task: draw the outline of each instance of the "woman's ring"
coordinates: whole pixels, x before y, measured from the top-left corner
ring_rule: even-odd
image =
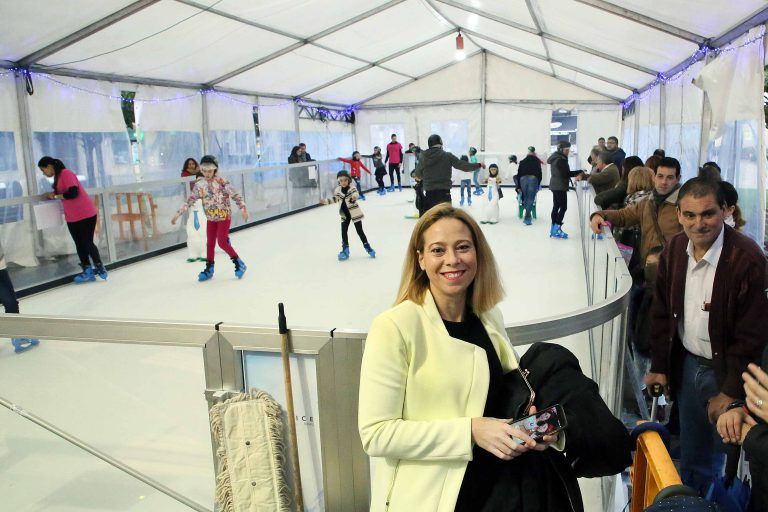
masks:
[[[757,408],[761,408],[763,405],[763,400],[761,399],[756,399],[755,402],[755,404]]]

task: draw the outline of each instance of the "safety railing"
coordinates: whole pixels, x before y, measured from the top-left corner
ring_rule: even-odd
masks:
[[[285,406],[281,357],[281,337],[276,327],[227,324],[199,324],[5,315],[0,316],[0,337],[40,337],[42,345],[24,357],[0,362],[0,404],[5,406],[1,429],[12,448],[11,468],[28,459],[62,456],[59,450],[45,456],[36,453],[42,433],[18,418],[32,421],[57,436],[55,443],[68,443],[94,456],[86,458],[92,464],[103,461],[142,482],[146,503],[167,499],[193,510],[213,509],[214,468],[204,393],[209,407],[232,392],[258,388],[271,394]],[[291,330],[292,348],[290,358],[297,425],[297,437],[306,510],[339,512],[368,510],[370,481],[369,463],[357,434],[358,382],[366,332],[325,329]],[[515,347],[572,337],[589,355],[589,369],[614,414],[621,408],[623,326],[629,299],[630,281],[608,232],[603,240],[583,239],[586,267],[595,266],[588,278],[603,285],[591,287],[591,304],[566,314],[507,325],[507,332]],[[17,495],[10,478],[1,478],[0,493],[10,499],[48,503],[64,498],[29,490],[26,496]],[[74,470],[58,472],[58,487],[87,489],[87,476]],[[34,384],[18,385],[29,381],[30,369],[19,364],[32,359],[47,369],[35,374]],[[88,366],[96,365],[109,379],[91,379]],[[603,498],[609,501],[614,480],[604,479]],[[587,190],[579,201],[581,224],[588,217],[581,212],[589,195]],[[123,506],[115,502],[98,507],[113,511]],[[39,390],[55,390],[54,397]],[[610,266],[599,268],[606,257]],[[286,468],[290,482],[295,476]]]
[[[630,512],[641,512],[651,505],[658,494],[661,490],[671,486],[683,485],[681,479],[665,445],[659,433],[651,430],[644,432],[638,436],[634,460],[630,473],[630,478],[632,486],[631,505]]]
[[[95,240],[104,262],[110,266],[182,246],[186,240],[186,215],[174,226],[170,220],[188,196],[193,178],[179,178],[127,184],[87,190],[98,210]],[[10,274],[18,292],[68,277],[80,271],[74,245],[62,216],[58,201],[49,201],[41,195],[0,199],[0,211],[13,210],[14,215],[3,215],[0,224],[0,238],[3,242]],[[336,159],[297,164],[268,166],[232,171],[221,169],[221,173],[242,196],[250,214],[249,224],[270,220],[317,205],[321,199],[330,197],[337,184],[336,173],[346,165]],[[374,178],[363,172],[361,187],[367,190],[376,186]],[[246,224],[233,205],[232,228],[238,228]],[[41,176],[40,189],[49,190],[51,185]]]

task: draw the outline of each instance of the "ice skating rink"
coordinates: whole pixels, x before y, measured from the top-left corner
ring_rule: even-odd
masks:
[[[362,204],[364,229],[378,257],[369,259],[352,227],[349,232],[351,256],[347,262],[336,261],[340,246],[338,205],[325,206],[232,234],[232,243],[249,268],[243,280],[235,280],[232,263],[218,251],[215,278],[201,284],[195,279],[203,264],[187,264],[184,249],[113,271],[108,281],[66,286],[21,300],[21,312],[68,317],[113,318],[248,324],[276,326],[277,302],[285,303],[289,327],[367,330],[374,316],[393,305],[406,245],[415,221],[404,216],[414,212],[411,189],[380,196],[372,192]],[[213,503],[213,474],[201,352],[197,349],[44,341],[37,349],[15,356],[9,343],[0,344],[0,395],[202,504]],[[171,511],[189,509],[4,409],[0,411],[0,510],[62,512],[90,510]],[[564,229],[573,235],[568,241],[548,238],[551,195],[546,189],[539,194],[539,218],[530,228],[519,221],[513,190],[505,189],[507,196],[500,202],[501,218],[499,224],[483,226],[501,270],[507,296],[500,306],[508,324],[572,311],[587,304],[581,247],[577,228],[575,197],[572,193]],[[587,511],[599,511],[599,480],[582,482]],[[564,341],[580,358],[588,372],[586,344],[577,337]],[[479,214],[485,204],[484,198],[475,198],[468,211]],[[454,189],[454,204],[458,206],[458,189]]]

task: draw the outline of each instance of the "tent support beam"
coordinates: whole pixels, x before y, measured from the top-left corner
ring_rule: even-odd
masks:
[[[486,109],[487,87],[487,54],[486,50],[481,50],[482,63],[481,66],[481,98],[480,102],[481,112],[481,139],[480,143],[481,151],[485,151],[486,139]]]
[[[600,105],[618,107],[619,103],[615,100],[576,100],[526,99],[494,100],[490,99],[486,99],[486,104],[517,105],[543,105],[550,106],[554,109],[561,105],[569,105],[573,104],[582,105]],[[459,105],[473,105],[481,103],[481,99],[471,99],[469,100],[455,100],[397,103],[380,105],[361,106],[357,110],[385,110],[421,107],[446,106]]]
[[[392,0],[386,3],[343,22],[333,26],[306,39],[303,39],[294,44],[255,61],[215,79],[208,82],[208,85],[215,85],[288,53],[296,49],[311,43],[333,33],[343,29],[359,21],[384,11],[405,1],[406,0]],[[324,49],[338,53],[334,50],[318,45]]]
[[[313,88],[298,95],[302,98],[335,84],[372,68],[378,66],[412,51],[444,38],[455,32],[451,29],[435,36],[425,41],[420,42],[410,47],[387,56],[377,61],[352,71],[342,76]],[[396,71],[392,71],[386,68],[382,69],[404,76],[410,79],[416,78]]]
[[[357,106],[363,105],[368,102],[385,95],[407,85],[419,80],[427,77],[445,69],[455,65],[463,61],[453,61],[405,82],[356,103]],[[481,53],[482,49],[477,51],[467,56],[465,60],[468,60]]]
[[[543,35],[544,31],[544,25],[542,24],[538,15],[538,9],[534,9],[533,0],[525,0],[527,8],[535,26],[541,39],[543,48],[553,74],[556,74],[556,71],[552,62],[551,58],[551,54],[548,47],[547,42]]]
[[[138,0],[127,6],[61,39],[35,52],[26,56],[19,60],[19,66],[25,67],[44,59],[124,19],[154,4],[159,2],[159,0]]]
[[[710,46],[717,48],[728,44],[742,34],[757,26],[768,22],[768,7],[762,8],[752,15],[748,17],[737,25],[720,36],[711,41]]]
[[[533,34],[540,35],[545,39],[558,43],[589,54],[651,75],[655,77],[658,72],[651,69],[597,50],[551,34],[544,31],[538,32],[534,29],[492,14],[488,12],[449,0],[433,0],[439,2],[502,24],[520,30]]]
[[[550,59],[546,56],[540,55],[525,49],[517,47],[473,31],[463,29],[466,33],[476,37],[507,48],[547,62],[551,64],[557,65],[585,75],[628,90],[630,91],[634,90],[634,87],[603,76],[598,75],[586,70],[555,59]]]
[[[663,22],[609,2],[604,0],[574,0],[580,3],[590,6],[594,8],[646,26],[690,42],[699,45],[706,42],[707,38]]]
[[[512,64],[526,68],[537,73],[543,74],[552,78],[601,96],[612,99],[617,103],[620,103],[624,99],[606,93],[595,90],[565,78],[548,73],[541,70],[513,60],[501,55],[495,53],[489,50],[485,50],[496,57]]]

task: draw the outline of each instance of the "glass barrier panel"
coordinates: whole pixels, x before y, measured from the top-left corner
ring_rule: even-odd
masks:
[[[5,340],[0,349],[0,396],[196,502],[208,505],[213,504],[215,483],[207,405],[204,395],[205,383],[202,350],[197,348],[42,340],[38,346],[22,354],[14,354],[10,343]],[[0,446],[6,446],[10,457],[22,465],[37,461],[33,478],[36,484],[56,482],[63,498],[75,500],[95,471],[93,464],[68,464],[46,454],[60,444],[52,442],[49,432],[30,423],[13,434],[0,427],[0,436],[9,436]],[[0,473],[8,472],[0,480],[0,486],[24,484],[13,464],[1,464]],[[150,491],[143,489],[130,492],[145,496]],[[75,454],[69,461],[88,459]],[[5,508],[7,492],[0,492]],[[126,500],[124,490],[116,494]],[[73,507],[72,510],[83,510],[88,507]],[[70,488],[79,490],[70,496]],[[9,490],[16,496],[17,490]]]
[[[298,447],[305,512],[320,512],[325,510],[319,412],[318,379],[317,374],[316,355],[290,355],[290,360]],[[288,425],[282,360],[280,353],[255,352],[243,352],[245,390],[257,389],[269,393],[282,407],[284,428],[283,435],[286,465],[286,479],[290,488],[294,488],[290,453],[291,447]]]
[[[290,169],[284,168],[276,168],[278,169],[260,170],[240,176],[236,182],[240,183],[241,189],[249,211],[250,221],[264,220],[290,211],[288,192],[288,181]]]
[[[114,241],[117,260],[122,260],[171,246],[186,241],[186,221],[190,214],[186,214],[173,225],[171,220],[190,194],[190,183],[159,185],[148,183],[129,191],[117,191],[109,193],[110,216],[107,220]]]

